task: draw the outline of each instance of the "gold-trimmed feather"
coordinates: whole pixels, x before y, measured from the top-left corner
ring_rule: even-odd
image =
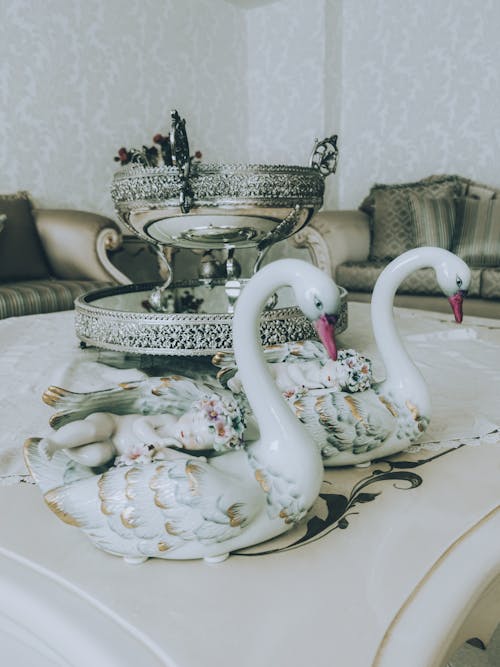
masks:
[[[81,525],[79,521],[73,516],[66,511],[61,508],[59,503],[60,497],[60,489],[54,489],[49,491],[44,495],[44,499],[46,503],[53,513],[61,520],[65,523],[76,527],[80,527]]]
[[[261,487],[264,492],[267,493],[270,491],[270,486],[268,481],[264,473],[261,469],[257,469],[256,471],[255,469],[255,478]]]
[[[394,406],[388,399],[381,395],[378,395],[378,398],[381,403],[385,406],[392,415],[396,418],[398,417],[398,412]]]
[[[236,502],[231,505],[226,511],[227,516],[230,520],[230,524],[232,527],[236,527],[240,526],[244,522],[245,518],[241,513],[241,509],[243,508],[243,503]]]

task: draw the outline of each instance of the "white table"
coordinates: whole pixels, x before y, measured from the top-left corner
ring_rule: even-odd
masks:
[[[331,470],[325,474],[324,494],[313,511],[324,521],[323,531],[303,545],[285,548],[304,534],[304,529],[252,551],[271,550],[267,555],[235,555],[221,565],[209,566],[200,561],[184,562],[151,560],[136,569],[94,548],[79,531],[60,522],[44,505],[36,486],[18,482],[26,472],[19,452],[25,437],[45,434],[51,410],[37,398],[47,385],[55,382],[72,389],[106,386],[136,372],[105,368],[96,374],[97,350],[80,351],[72,330],[72,312],[0,321],[2,396],[0,403],[0,464],[4,485],[0,487],[0,553],[51,573],[131,629],[153,647],[163,664],[181,667],[327,666],[358,667],[439,666],[453,636],[459,644],[472,629],[469,622],[460,634],[460,626],[479,597],[494,609],[482,631],[487,635],[500,620],[498,597],[484,589],[500,575],[500,409],[500,321],[469,318],[457,329],[449,316],[398,310],[397,320],[408,348],[430,383],[435,414],[427,445],[368,467]],[[341,346],[359,348],[375,359],[366,305],[350,304],[350,328],[340,339]]]

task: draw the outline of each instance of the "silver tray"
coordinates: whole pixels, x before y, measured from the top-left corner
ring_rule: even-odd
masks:
[[[198,248],[257,247],[261,249],[290,236],[304,227],[323,203],[324,178],[319,169],[310,167],[275,165],[213,164],[192,164],[189,175],[190,201],[188,212],[181,204],[179,195],[185,181],[179,168],[165,165],[153,167],[132,163],[119,169],[114,176],[110,192],[117,212],[126,226],[135,234],[146,240],[177,247]]]
[[[84,344],[106,349],[130,353],[154,355],[195,356],[212,355],[220,351],[227,352],[232,351],[232,313],[226,312],[229,306],[222,280],[207,286],[196,281],[174,283],[168,288],[178,309],[184,297],[184,307],[198,307],[198,312],[150,313],[146,305],[153,289],[162,283],[146,283],[94,290],[79,297],[75,302],[75,325],[76,335]],[[277,306],[264,312],[262,316],[260,329],[262,344],[267,345],[309,339],[317,339],[314,327],[298,308],[292,305],[290,289],[283,289],[278,292]],[[347,292],[342,289],[342,308],[336,327],[338,334],[347,328]]]

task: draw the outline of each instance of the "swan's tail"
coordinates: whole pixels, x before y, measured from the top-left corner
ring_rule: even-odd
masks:
[[[57,386],[50,386],[44,393],[42,398],[45,403],[57,409],[57,413],[50,418],[49,423],[55,430],[72,421],[83,419],[90,414],[96,412],[112,412],[116,414],[125,414],[129,412],[138,397],[138,388],[141,381],[124,383],[109,389],[83,393],[73,392]]]
[[[169,413],[176,415],[182,414],[189,408],[193,401],[197,400],[202,396],[202,392],[195,382],[187,378],[175,375],[166,377],[150,378],[143,380],[122,383],[118,386],[103,390],[81,393],[73,392],[60,387],[54,386],[49,387],[43,395],[43,401],[58,411],[49,420],[50,426],[56,430],[62,426],[74,420],[82,420],[90,414],[97,412],[109,412],[119,415],[134,413],[146,415],[150,414]]]
[[[24,445],[24,456],[27,467],[34,480],[44,494],[53,489],[78,480],[89,477],[94,476],[92,469],[79,464],[72,460],[62,451],[56,451],[50,460],[47,457],[41,450],[39,445],[41,438],[29,438]]]

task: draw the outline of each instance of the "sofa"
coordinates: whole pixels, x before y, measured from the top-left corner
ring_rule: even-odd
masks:
[[[308,227],[294,237],[295,244],[308,248],[315,264],[332,275],[338,284],[346,288],[352,301],[370,301],[374,285],[383,268],[395,257],[413,247],[429,245],[444,247],[461,256],[471,268],[472,279],[464,309],[465,314],[500,318],[500,190],[459,176],[451,175],[434,175],[417,182],[374,186],[357,210],[324,211],[317,214]],[[421,269],[404,281],[395,297],[395,305],[399,306],[443,312],[449,312],[449,305],[444,298],[431,269]]]
[[[76,210],[34,208],[28,192],[22,192],[0,195],[0,318],[72,309],[75,298],[85,292],[118,283],[125,284],[131,281],[111,263],[110,254],[121,245],[121,233],[116,223],[104,216]]]

